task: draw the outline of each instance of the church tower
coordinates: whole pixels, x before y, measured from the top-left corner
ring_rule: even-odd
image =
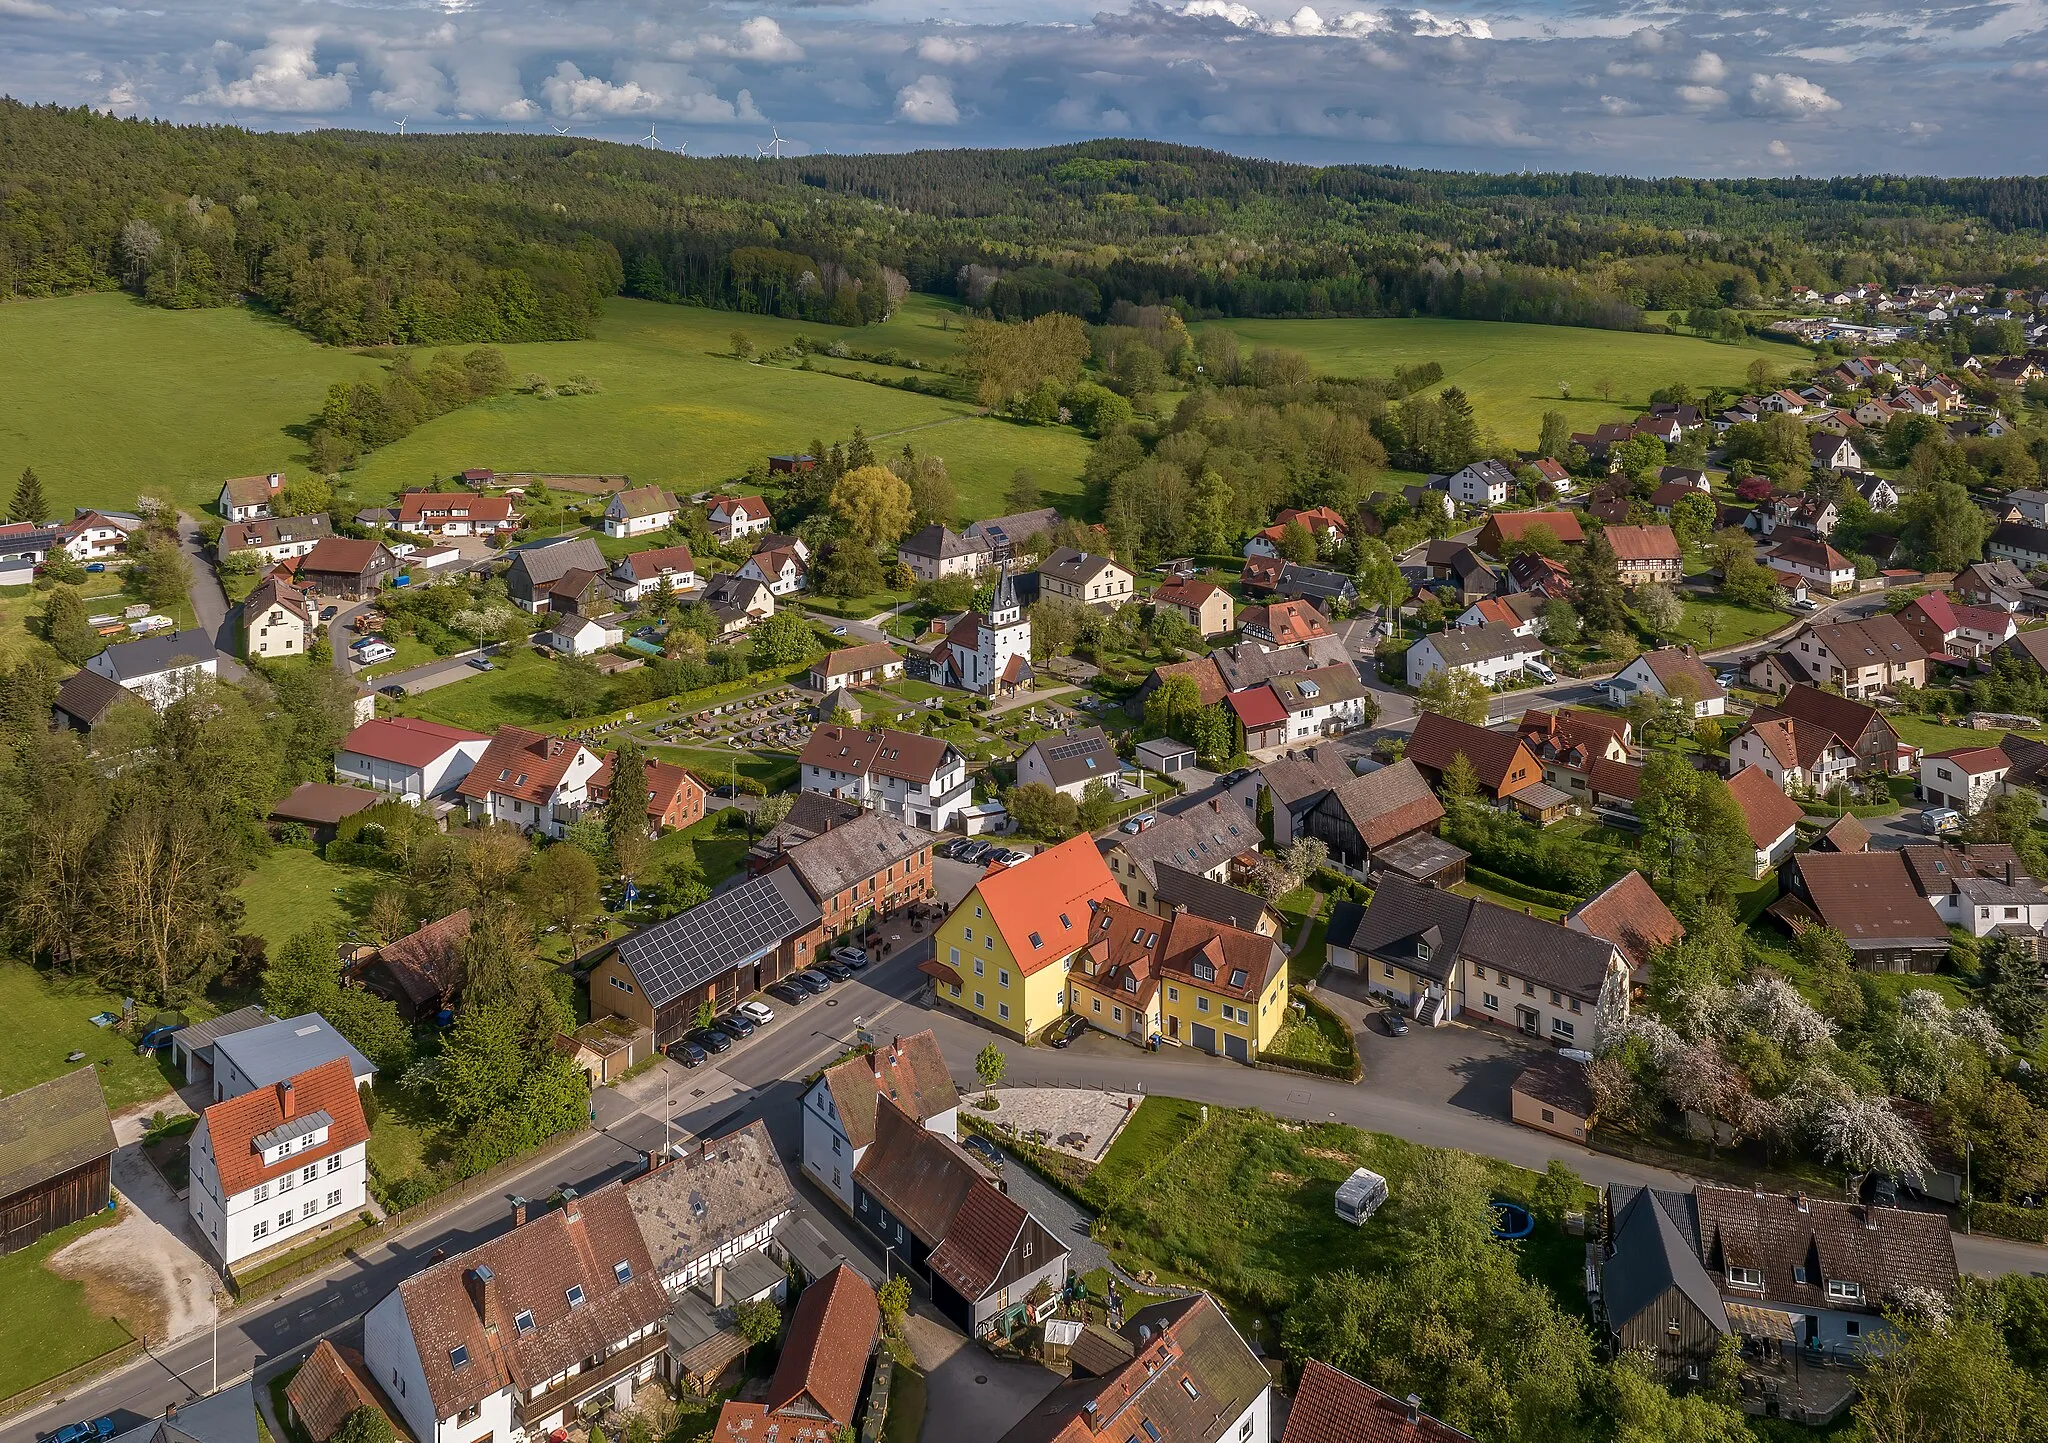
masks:
[[[980,620],[973,689],[988,695],[1019,686],[1030,677],[1031,627],[1018,602],[1010,568],[1006,562],[997,581],[989,614]]]

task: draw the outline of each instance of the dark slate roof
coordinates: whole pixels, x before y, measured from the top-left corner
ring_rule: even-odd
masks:
[[[721,974],[766,954],[782,942],[818,923],[822,914],[793,872],[779,868],[714,895],[702,904],[620,941],[617,955],[633,974],[650,1006],[658,1007]]]
[[[1383,878],[1348,945],[1423,975],[1444,978],[1453,959],[1460,956],[1587,999],[1597,999],[1604,984],[1615,944],[1507,908],[1389,876]],[[1334,915],[1329,941],[1341,946]],[[1418,956],[1422,943],[1430,947],[1427,961]]]
[[[513,556],[512,572],[523,576],[532,587],[541,588],[551,585],[573,569],[600,575],[609,568],[594,539],[578,537],[518,549]]]
[[[1616,1328],[1632,1319],[1669,1287],[1677,1286],[1719,1332],[1728,1333],[1729,1324],[1719,1290],[1701,1262],[1698,1246],[1698,1226],[1692,1195],[1616,1184],[1609,1190],[1614,1228],[1610,1254],[1603,1272],[1603,1300],[1607,1315]]]
[[[0,1099],[0,1201],[114,1152],[116,1145],[97,1075],[91,1066],[83,1066],[58,1077]]]
[[[1122,766],[1113,742],[1100,727],[1070,729],[1065,734],[1040,738],[1031,744],[1057,787],[1094,779],[1108,780],[1118,774]]]
[[[62,683],[57,693],[55,706],[88,728],[96,726],[117,703],[130,694],[119,683],[88,669],[81,669]]]
[[[1259,920],[1270,905],[1263,899],[1243,890],[1160,862],[1154,868],[1154,896],[1167,908],[1184,907],[1194,915],[1249,931],[1256,931]]]
[[[170,669],[174,662],[201,663],[215,659],[218,654],[212,640],[204,630],[189,628],[181,631],[112,644],[102,655],[120,680],[131,680],[160,674]]]

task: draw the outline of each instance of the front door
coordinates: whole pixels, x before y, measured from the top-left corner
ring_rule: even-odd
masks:
[[[1540,1036],[1540,1014],[1534,1009],[1524,1006],[1517,1006],[1516,1011],[1518,1025],[1527,1035]]]
[[[1180,1020],[1178,1016],[1170,1014],[1166,1017],[1167,1035],[1170,1039],[1178,1040],[1180,1036]]]
[[[1198,1049],[1214,1055],[1215,1050],[1215,1032],[1213,1028],[1197,1023],[1192,1025],[1192,1045]]]
[[[1224,1038],[1226,1056],[1234,1060],[1246,1063],[1250,1061],[1248,1040],[1238,1035],[1226,1034]]]

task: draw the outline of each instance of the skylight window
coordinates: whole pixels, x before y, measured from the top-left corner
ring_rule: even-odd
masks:
[[[1037,949],[1042,948],[1043,943],[1042,935],[1034,931],[1028,935],[1028,939],[1033,949]]]
[[[1242,988],[1247,982],[1247,972],[1242,969],[1233,969],[1230,975],[1230,985],[1235,988]]]
[[[469,1352],[466,1345],[458,1345],[449,1350],[449,1359],[452,1368],[459,1369],[467,1365],[469,1361]]]
[[[629,1262],[622,1260],[615,1264],[614,1270],[617,1281],[622,1284],[630,1282],[632,1278],[632,1270]]]
[[[579,1284],[573,1284],[566,1291],[566,1298],[569,1305],[572,1309],[581,1306],[585,1301],[585,1295],[583,1287]]]
[[[530,1309],[522,1309],[515,1316],[515,1332],[522,1336],[534,1330],[535,1326],[534,1315]]]

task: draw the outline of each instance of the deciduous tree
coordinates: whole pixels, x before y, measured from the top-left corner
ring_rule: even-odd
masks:
[[[870,548],[895,544],[911,527],[914,511],[910,487],[902,478],[885,466],[867,465],[848,470],[833,486],[828,503],[833,515],[849,538]]]

